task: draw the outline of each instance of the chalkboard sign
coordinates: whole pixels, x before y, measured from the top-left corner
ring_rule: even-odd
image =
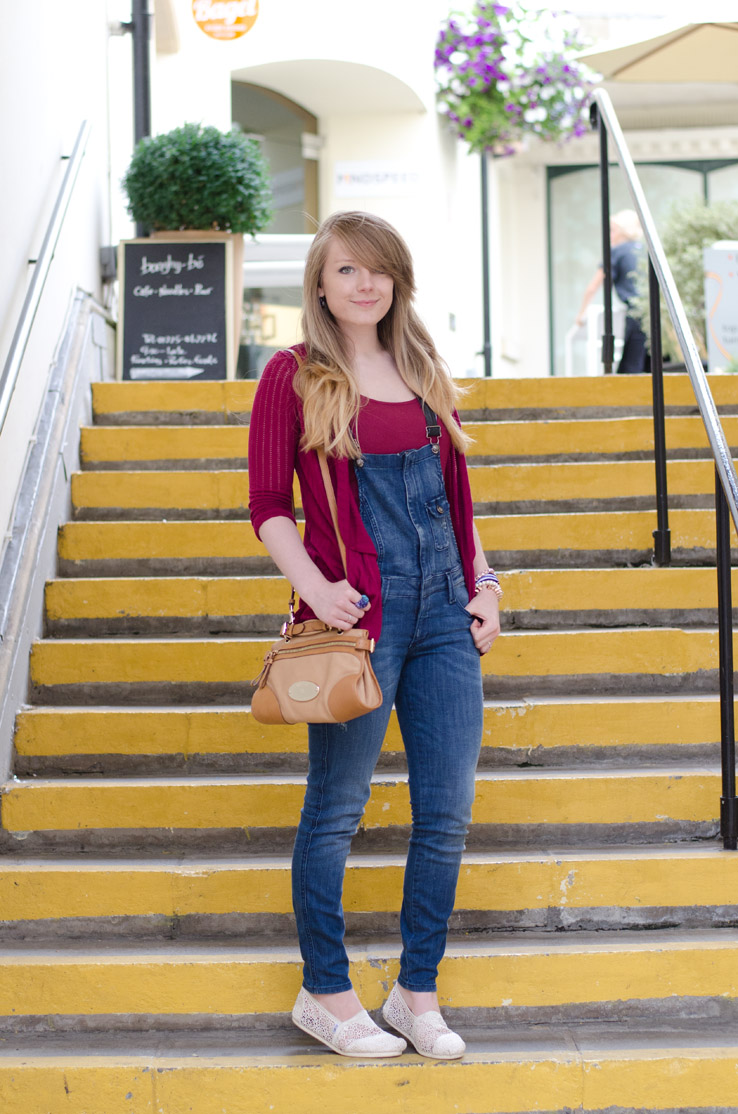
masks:
[[[234,377],[235,349],[233,333],[232,272],[232,243],[225,237],[209,240],[206,233],[196,240],[191,232],[186,239],[140,239],[122,242],[119,248],[119,270],[121,306],[118,334],[118,375],[124,380],[185,379],[221,379]]]

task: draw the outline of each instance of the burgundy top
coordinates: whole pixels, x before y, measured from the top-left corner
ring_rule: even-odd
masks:
[[[294,471],[299,478],[305,521],[304,543],[308,554],[331,583],[345,578],[316,452],[298,449],[303,429],[302,405],[292,386],[298,363],[291,351],[281,351],[270,359],[261,377],[254,400],[249,431],[249,490],[251,521],[258,538],[263,522],[277,516],[295,520],[292,497]],[[360,516],[357,483],[350,459],[328,457],[329,469],[335,490],[339,526],[346,549],[347,579],[356,590],[368,594],[372,605],[361,624],[376,640],[381,632],[381,582],[375,548]],[[405,403],[388,403],[367,399],[359,414],[357,429],[360,446],[365,453],[400,452],[427,444],[423,411],[415,399]],[[473,510],[465,457],[455,449],[447,431],[442,427],[441,462],[451,515],[470,599],[474,588]],[[302,600],[296,616],[300,620],[315,617]]]

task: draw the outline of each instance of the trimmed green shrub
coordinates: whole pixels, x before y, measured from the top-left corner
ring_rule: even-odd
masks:
[[[142,139],[136,147],[122,185],[128,197],[128,210],[132,218],[152,231],[191,229],[254,234],[267,227],[272,213],[272,196],[268,165],[256,141],[247,138],[237,131],[223,132],[214,127],[188,123],[167,133]]]
[[[662,230],[662,242],[690,326],[702,359],[706,361],[704,277],[703,248],[717,241],[738,239],[738,202],[725,201],[706,204],[701,198],[675,203]],[[679,364],[684,358],[662,298],[662,346],[664,356]],[[645,333],[649,336],[649,316],[647,259],[637,276],[638,296],[634,306],[634,314],[640,317]]]

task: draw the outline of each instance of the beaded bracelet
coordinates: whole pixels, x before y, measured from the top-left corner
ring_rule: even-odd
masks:
[[[475,594],[483,590],[490,590],[494,591],[498,599],[502,599],[503,593],[500,585],[498,576],[491,567],[485,572],[475,577]]]

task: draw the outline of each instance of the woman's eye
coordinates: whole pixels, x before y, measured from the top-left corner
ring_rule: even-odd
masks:
[[[344,265],[339,269],[339,273],[343,274],[345,273],[349,273],[353,271],[352,267],[348,265]]]

